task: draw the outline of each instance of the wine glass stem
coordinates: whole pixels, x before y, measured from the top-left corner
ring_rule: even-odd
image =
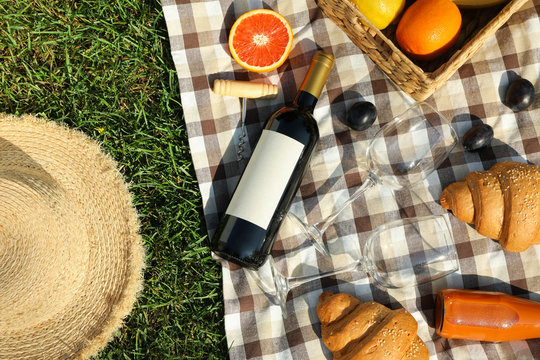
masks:
[[[337,208],[328,216],[324,219],[310,227],[309,232],[312,238],[316,237],[318,238],[313,240],[320,240],[325,232],[331,224],[333,224],[336,219],[345,208],[346,208],[362,195],[362,194],[375,185],[374,179],[370,175],[347,201],[342,204]]]
[[[288,290],[292,289],[305,283],[318,279],[324,278],[330,276],[337,275],[343,273],[352,271],[358,268],[361,264],[360,260],[355,261],[342,267],[338,268],[328,271],[316,274],[297,277],[290,277],[286,279],[288,287]]]

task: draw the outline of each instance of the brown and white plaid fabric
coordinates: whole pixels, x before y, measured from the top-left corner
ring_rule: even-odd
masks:
[[[324,15],[313,0],[301,1],[268,0],[210,1],[162,0],[174,61],[178,74],[182,103],[193,161],[203,200],[205,219],[211,237],[247,162],[238,161],[241,99],[212,94],[211,85],[216,78],[270,82],[279,86],[277,99],[248,100],[246,125],[247,135],[244,157],[248,158],[269,115],[293,98],[314,53],[321,48],[335,55],[336,62],[315,111],[321,134],[320,144],[293,204],[294,211],[315,223],[331,210],[335,201],[343,201],[367,174],[357,166],[362,160],[367,141],[379,127],[403,111],[412,103],[343,32]],[[384,290],[360,271],[312,282],[291,291],[287,301],[288,318],[283,320],[279,306],[272,303],[257,285],[251,273],[229,263],[223,263],[223,289],[225,309],[225,326],[231,359],[325,359],[332,357],[321,341],[316,306],[321,291],[347,292],[365,301],[374,300],[393,308],[404,307],[418,320],[418,335],[427,343],[432,359],[521,359],[540,358],[540,340],[493,343],[442,339],[434,331],[434,296],[439,289],[450,287],[501,291],[540,301],[540,246],[534,246],[522,253],[505,253],[497,243],[478,235],[471,226],[462,223],[449,215],[460,263],[460,271],[430,284],[407,290]],[[510,79],[517,75],[529,79],[540,90],[540,0],[532,0],[510,18],[470,61],[427,101],[453,122],[460,137],[476,122],[482,121],[494,127],[495,137],[490,148],[474,153],[465,152],[459,144],[444,163],[418,189],[421,199],[404,194],[390,195],[380,188],[371,191],[343,213],[327,234],[328,238],[343,237],[362,242],[370,231],[404,211],[410,216],[422,214],[426,204],[433,204],[431,211],[443,211],[436,202],[442,187],[461,179],[470,171],[487,169],[496,162],[510,159],[540,164],[540,108],[538,99],[527,111],[515,113],[501,103],[501,98]],[[239,67],[230,56],[227,43],[229,30],[237,17],[249,9],[270,8],[282,14],[293,27],[294,44],[288,60],[277,70],[264,74],[251,73]],[[361,98],[373,102],[379,111],[379,117],[373,127],[363,132],[353,132],[340,122],[349,107]],[[290,227],[285,226],[272,251],[277,259],[292,250],[288,240]]]

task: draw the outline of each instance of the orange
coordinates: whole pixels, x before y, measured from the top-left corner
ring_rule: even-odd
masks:
[[[398,25],[396,32],[396,39],[403,51],[413,58],[420,60],[432,60],[442,55],[450,49],[456,43],[461,27],[462,19],[461,14],[457,6],[450,0],[418,0],[411,5],[404,13]]]
[[[238,64],[248,70],[256,72],[266,72],[275,69],[284,63],[292,48],[293,36],[291,28],[286,19],[281,15],[274,11],[265,9],[256,9],[248,12],[239,17],[232,26],[229,36],[229,47],[231,54]]]

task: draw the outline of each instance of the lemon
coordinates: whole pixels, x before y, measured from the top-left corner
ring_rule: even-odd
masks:
[[[405,0],[352,0],[357,6],[362,14],[375,26],[382,31],[399,16],[403,10],[405,5]]]

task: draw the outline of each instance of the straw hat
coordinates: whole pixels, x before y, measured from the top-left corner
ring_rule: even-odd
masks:
[[[138,230],[140,225],[127,188],[113,160],[102,152],[97,144],[79,132],[32,116],[18,117],[0,114],[0,359],[77,359],[90,357],[103,348],[131,310],[142,285],[144,262],[144,250]]]

